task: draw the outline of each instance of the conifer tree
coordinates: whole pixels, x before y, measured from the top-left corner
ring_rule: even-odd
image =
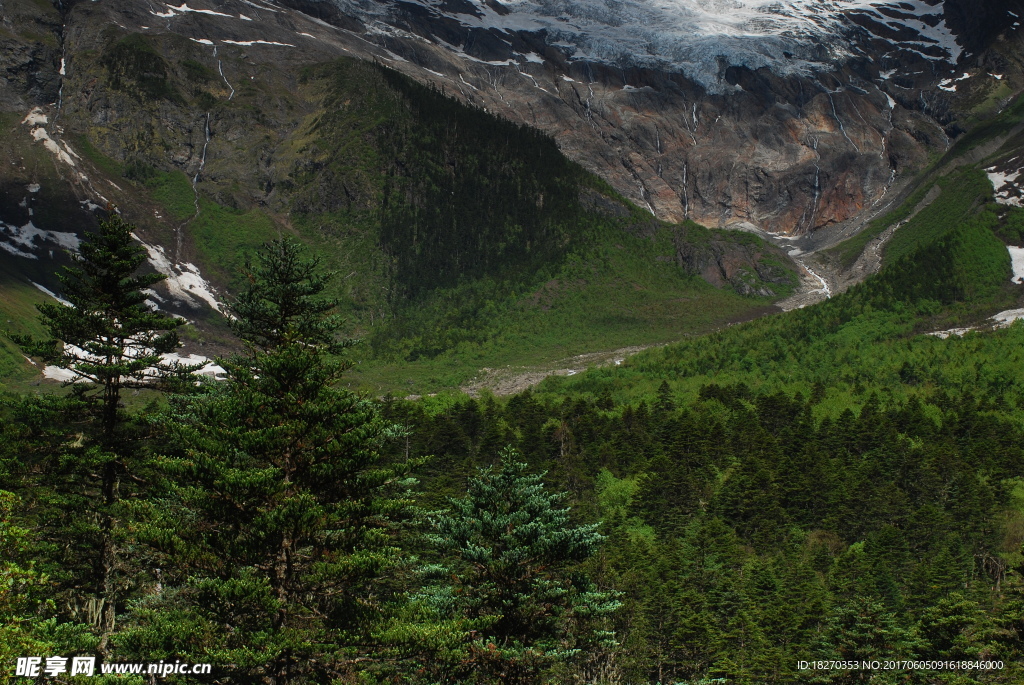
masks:
[[[245,343],[245,353],[222,362],[228,379],[202,395],[179,399],[170,418],[180,452],[168,461],[172,492],[181,505],[157,543],[173,556],[179,587],[162,598],[179,622],[160,626],[160,611],[151,611],[131,638],[136,650],[174,649],[236,668],[232,678],[269,683],[326,682],[342,678],[366,657],[370,619],[380,611],[383,592],[376,580],[397,558],[393,532],[408,502],[394,495],[401,472],[383,465],[378,449],[394,427],[381,419],[374,404],[336,385],[351,364],[337,356],[354,342],[340,337],[341,319],[333,313],[337,302],[323,295],[332,274],[319,271],[319,259],[305,257],[299,244],[289,238],[268,243],[245,268],[248,285],[231,307],[233,328]],[[159,599],[140,609],[143,620]]]
[[[452,500],[450,510],[434,514],[431,542],[450,562],[448,576],[454,584],[448,597],[449,607],[469,624],[469,662],[476,682],[498,682],[508,685],[536,683],[546,668],[571,658],[581,646],[612,638],[609,634],[594,630],[596,620],[608,615],[620,605],[614,593],[598,591],[588,578],[573,567],[593,555],[604,538],[597,531],[597,525],[571,525],[569,509],[559,507],[561,496],[546,491],[540,474],[530,474],[514,448],[503,449],[500,469],[484,468],[470,481],[466,497]]]
[[[149,309],[144,291],[167,277],[156,273],[138,273],[146,260],[145,250],[133,239],[134,227],[113,211],[96,232],[87,235],[71,258],[73,263],[60,274],[63,302],[38,305],[41,321],[51,336],[47,341],[16,336],[15,340],[30,354],[72,373],[71,394],[65,398],[43,400],[22,409],[61,423],[77,436],[72,446],[53,437],[60,430],[48,429],[51,449],[42,451],[43,464],[37,464],[37,484],[55,492],[54,525],[67,538],[56,547],[77,547],[94,568],[89,581],[79,591],[92,597],[71,597],[70,604],[89,606],[90,620],[100,628],[99,652],[106,656],[126,581],[118,544],[122,482],[138,483],[140,464],[139,441],[144,433],[121,401],[126,389],[163,389],[172,381],[187,381],[196,367],[166,362],[161,356],[180,347],[176,331],[185,321]],[[91,574],[77,574],[71,582],[79,582]]]

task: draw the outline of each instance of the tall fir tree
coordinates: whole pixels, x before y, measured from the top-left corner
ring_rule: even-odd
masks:
[[[99,654],[108,655],[117,613],[124,605],[124,595],[134,573],[125,567],[125,556],[121,551],[124,487],[137,489],[146,482],[139,474],[146,469],[140,443],[147,433],[135,416],[122,403],[125,390],[158,390],[189,382],[196,367],[165,361],[163,355],[180,347],[176,330],[187,322],[149,309],[146,290],[167,277],[156,273],[139,273],[146,261],[146,252],[133,238],[134,227],[113,211],[94,233],[88,234],[70,256],[73,263],[60,274],[63,301],[38,305],[41,322],[52,337],[43,341],[20,336],[14,339],[30,354],[70,372],[70,396],[27,403],[20,411],[59,424],[64,430],[50,426],[35,435],[44,437],[48,449],[36,450],[33,483],[50,494],[48,533],[64,540],[52,540],[55,549],[75,550],[55,563],[75,567],[81,558],[91,562],[92,573],[72,573],[69,581],[83,586],[74,589],[67,603],[99,629]],[[60,440],[61,434],[74,440]]]
[[[374,403],[337,386],[350,363],[338,356],[354,342],[339,335],[343,321],[333,313],[337,302],[323,295],[332,274],[320,271],[318,258],[308,258],[296,241],[285,239],[266,244],[246,267],[247,286],[231,307],[233,328],[245,344],[245,353],[222,362],[228,378],[201,395],[177,400],[169,421],[179,451],[166,461],[171,493],[181,507],[153,526],[154,542],[168,554],[175,567],[172,589],[139,608],[131,646],[140,653],[173,650],[233,667],[233,680],[273,684],[345,681],[371,653],[371,622],[381,610],[385,592],[378,579],[398,558],[394,534],[409,503],[400,494],[404,466],[387,467],[377,449],[396,428],[382,419]]]

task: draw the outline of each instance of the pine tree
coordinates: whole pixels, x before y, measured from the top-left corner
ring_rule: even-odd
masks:
[[[318,258],[306,258],[297,242],[288,239],[271,242],[246,266],[247,288],[231,306],[232,326],[247,346],[244,354],[222,362],[228,378],[204,395],[179,399],[169,420],[181,451],[167,462],[173,495],[181,507],[164,521],[165,532],[154,526],[154,541],[173,557],[179,587],[140,609],[133,645],[138,651],[165,649],[167,645],[201,659],[234,664],[236,679],[268,683],[323,682],[343,677],[366,657],[371,621],[381,610],[383,591],[378,578],[396,561],[395,528],[409,502],[397,495],[401,467],[388,468],[377,451],[395,427],[381,419],[374,404],[337,385],[350,364],[337,356],[354,342],[340,337],[341,318],[332,313],[337,302],[322,296],[332,274],[320,273]],[[158,626],[162,613],[153,608],[162,601],[179,622]]]
[[[64,423],[67,433],[77,433],[73,446],[53,440],[54,429],[49,430],[52,450],[46,451],[37,484],[51,489],[57,502],[54,534],[68,537],[63,543],[68,549],[83,541],[88,551],[83,557],[93,562],[92,587],[79,588],[93,598],[72,597],[71,604],[87,606],[100,630],[99,653],[107,655],[117,612],[123,605],[123,589],[128,583],[119,546],[120,502],[125,496],[121,484],[139,482],[141,430],[138,423],[122,404],[123,393],[130,389],[164,389],[189,380],[196,367],[164,361],[162,355],[180,347],[176,330],[186,321],[153,311],[145,304],[147,288],[167,278],[159,273],[138,273],[146,260],[145,250],[133,240],[133,226],[114,213],[70,255],[73,263],[59,275],[64,302],[38,305],[41,320],[51,337],[41,341],[22,336],[14,339],[30,354],[73,373],[70,397],[50,401],[42,399],[26,409]]]
[[[613,593],[598,591],[586,576],[573,568],[594,554],[604,537],[597,532],[597,525],[571,525],[569,510],[558,506],[562,496],[545,491],[541,474],[529,474],[517,451],[506,447],[501,453],[501,469],[485,468],[469,482],[467,496],[451,501],[451,509],[434,515],[431,542],[450,561],[449,574],[452,583],[449,607],[469,622],[469,661],[479,681],[512,685],[538,682],[544,669],[571,658],[581,646],[611,637],[595,631],[593,623],[614,611],[620,604]]]

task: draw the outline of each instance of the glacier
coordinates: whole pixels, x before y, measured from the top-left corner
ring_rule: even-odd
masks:
[[[857,41],[883,40],[894,44],[894,53],[908,51],[926,59],[955,63],[963,52],[944,20],[942,2],[923,0],[660,0],[391,0],[379,3],[362,0],[332,0],[343,12],[363,19],[370,34],[382,35],[422,18],[459,23],[462,27],[497,32],[497,36],[518,32],[543,32],[546,43],[562,50],[571,60],[599,62],[624,68],[643,67],[677,71],[713,90],[723,89],[722,72],[726,66],[767,67],[781,75],[813,72],[857,53]],[[897,29],[910,36],[897,41],[886,33]],[[447,45],[459,53],[466,46]]]

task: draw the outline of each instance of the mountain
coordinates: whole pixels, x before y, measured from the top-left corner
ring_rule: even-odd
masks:
[[[606,3],[530,2],[291,2],[330,21],[334,16],[360,19],[364,36],[386,50],[381,59],[397,62],[478,104],[551,132],[570,156],[610,181],[620,192],[666,219],[691,218],[712,227],[748,223],[772,232],[800,234],[849,219],[882,200],[893,184],[905,179],[960,132],[965,118],[996,102],[982,103],[1000,89],[1002,99],[1021,88],[1019,54],[992,45],[1016,41],[1015,2],[766,2],[637,2]]]
[[[762,313],[777,301],[786,309],[826,296],[863,276],[821,251],[883,216],[917,187],[916,180],[953,142],[1000,116],[1024,85],[1016,2],[682,2],[662,3],[338,2],[327,0],[152,2],[46,2],[6,0],[0,123],[6,133],[0,184],[0,246],[8,320],[23,326],[31,301],[59,291],[53,274],[63,255],[112,203],[138,226],[153,268],[170,276],[151,302],[198,322],[188,352],[220,352],[234,344],[214,311],[238,278],[245,251],[284,231],[324,250],[341,280],[337,293],[357,333],[368,339],[368,359],[435,364],[403,384],[416,389],[463,382],[479,366],[666,341]],[[1014,194],[1017,157],[1008,153],[989,172]],[[12,347],[6,367],[29,373]],[[693,223],[745,230],[710,233]],[[796,283],[800,272],[803,296],[785,301]]]

